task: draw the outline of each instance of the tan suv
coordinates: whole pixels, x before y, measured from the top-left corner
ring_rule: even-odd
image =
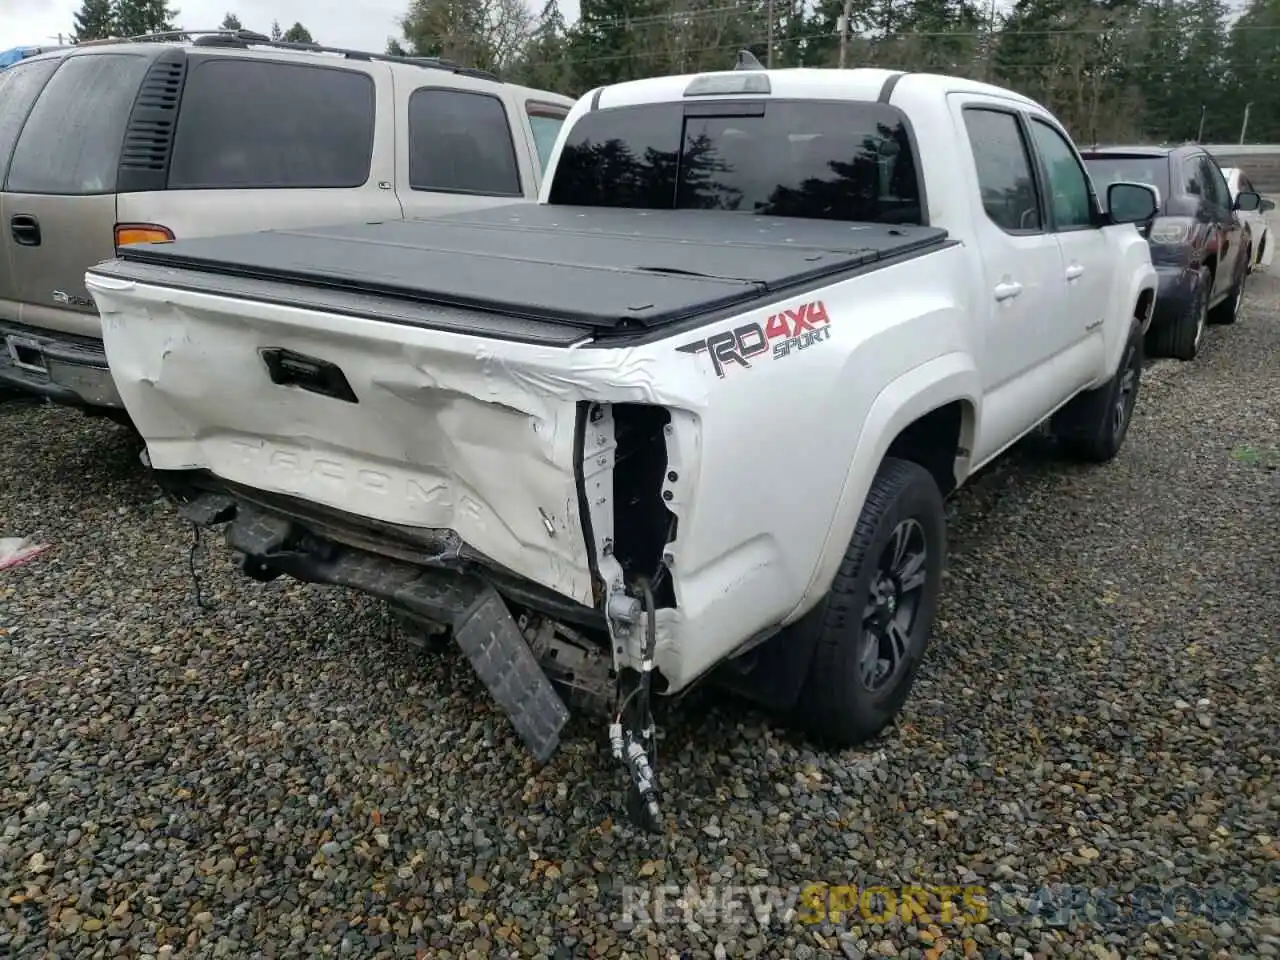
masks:
[[[93,43],[32,57],[0,71],[0,387],[32,392],[87,411],[125,418],[102,348],[100,322],[82,279],[88,266],[112,257],[119,245],[184,237],[420,216],[536,199],[546,158],[573,99],[506,83],[489,74],[430,59],[392,57],[309,45],[280,43],[247,31],[216,31]]]

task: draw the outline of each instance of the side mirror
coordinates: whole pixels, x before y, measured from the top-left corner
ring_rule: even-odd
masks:
[[[1243,191],[1238,194],[1235,201],[1234,208],[1244,212],[1251,212],[1259,210],[1262,200],[1259,194],[1255,192]]]
[[[1275,201],[1268,198],[1263,198],[1259,208],[1261,212],[1269,212],[1275,209]]]
[[[1131,182],[1119,181],[1108,185],[1106,196],[1108,212],[1113,223],[1141,223],[1152,219],[1158,212],[1159,204],[1157,191],[1150,185]]]

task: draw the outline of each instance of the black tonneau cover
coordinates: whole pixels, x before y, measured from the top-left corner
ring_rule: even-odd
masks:
[[[718,211],[593,208],[517,203],[440,217],[198,238],[120,248],[116,265],[97,270],[124,275],[130,262],[249,280],[275,281],[501,314],[522,319],[603,331],[656,327],[735,306],[802,284],[836,277],[890,258],[938,247],[947,240],[944,229],[767,217]],[[183,275],[183,286],[200,288],[196,277]]]

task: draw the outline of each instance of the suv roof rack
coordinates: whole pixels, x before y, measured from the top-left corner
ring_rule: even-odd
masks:
[[[177,30],[84,42],[81,46],[99,45],[116,43],[173,42],[189,42],[197,46],[233,47],[246,49],[252,46],[263,46],[300,52],[329,53],[356,60],[392,62],[432,69],[441,69],[455,74],[499,82],[503,82],[497,74],[476,68],[465,67],[444,58],[398,56],[316,44],[276,40],[257,32],[243,29],[219,29],[215,30]]]

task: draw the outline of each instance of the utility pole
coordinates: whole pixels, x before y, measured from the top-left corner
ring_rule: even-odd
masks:
[[[988,83],[992,82],[992,61],[995,48],[996,14],[996,5],[995,0],[990,0],[988,14],[987,29],[983,54],[983,60],[984,78]]]
[[[838,27],[840,36],[839,55],[839,66],[842,70],[846,65],[849,24],[852,0],[844,0],[843,12],[838,22]]]
[[[1250,113],[1252,102],[1248,102],[1245,107],[1242,125],[1240,134],[1239,143],[1244,144]]]
[[[1202,105],[1196,143],[1203,143],[1203,131],[1206,115],[1206,105]]]
[[[774,65],[774,41],[775,19],[775,0],[769,0],[768,7],[768,28],[767,51],[766,65],[768,69],[772,69]]]

